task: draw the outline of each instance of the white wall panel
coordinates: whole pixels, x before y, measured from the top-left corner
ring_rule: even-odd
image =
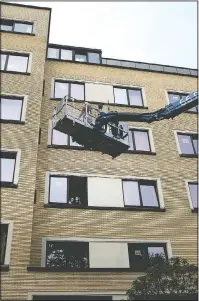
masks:
[[[85,95],[86,101],[91,102],[99,102],[110,103],[114,103],[114,97],[113,90],[113,86],[109,85],[101,84],[89,83],[85,83]]]

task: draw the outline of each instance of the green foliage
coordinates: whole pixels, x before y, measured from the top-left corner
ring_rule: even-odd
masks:
[[[176,257],[168,259],[161,255],[150,256],[148,267],[145,276],[140,277],[133,281],[132,286],[127,292],[128,300],[135,300],[140,298],[143,300],[148,299],[152,296],[184,296],[197,294],[198,290],[198,281],[197,274],[198,270],[196,265],[188,263],[186,259]]]

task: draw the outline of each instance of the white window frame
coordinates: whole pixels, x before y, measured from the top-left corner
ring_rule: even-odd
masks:
[[[29,74],[27,73],[31,73],[32,65],[32,52],[20,51],[21,50],[5,49],[1,49],[1,52],[5,52],[6,55],[8,52],[8,56],[9,54],[13,55],[11,54],[15,55],[15,53],[23,55],[24,53],[24,55],[28,55],[29,56],[28,61],[28,65],[27,72],[25,72],[26,73]],[[15,71],[20,74],[20,73],[24,74],[25,73],[24,72],[21,72]],[[13,71],[9,71],[7,72],[11,72]]]
[[[194,208],[191,197],[191,195],[189,187],[189,183],[192,184],[193,183],[194,184],[198,184],[198,181],[196,180],[185,180],[185,184],[187,192],[189,204],[191,209],[194,210],[197,208]]]
[[[159,208],[161,209],[165,209],[165,206],[163,194],[161,182],[161,179],[159,178],[144,177],[122,176],[123,177],[119,176],[101,175],[97,175],[80,173],[62,172],[56,172],[48,171],[46,172],[45,187],[44,200],[44,204],[48,204],[49,191],[50,177],[51,176],[61,176],[65,177],[69,176],[86,177],[99,177],[106,178],[119,179],[122,181],[123,179],[128,180],[142,180],[155,181],[157,185],[158,198],[159,202]]]
[[[1,92],[1,97],[3,98],[5,97],[6,99],[7,95],[9,97],[19,97],[23,99],[22,102],[22,109],[21,120],[18,121],[25,122],[27,107],[28,99],[28,95],[24,95],[16,94],[5,93]]]
[[[132,131],[135,130],[147,131],[148,133],[149,138],[149,142],[151,150],[151,152],[156,152],[155,147],[154,140],[153,136],[152,129],[147,127],[137,127],[129,126],[129,133],[132,129]]]
[[[8,224],[8,228],[7,237],[6,245],[5,256],[4,265],[8,265],[10,264],[11,248],[12,244],[13,230],[13,221],[9,220],[5,220],[3,218],[0,222],[2,224]]]
[[[145,90],[144,86],[132,85],[127,85],[116,82],[106,82],[98,81],[82,80],[82,79],[77,77],[76,79],[69,77],[65,78],[64,76],[63,78],[57,77],[53,77],[51,80],[51,92],[50,98],[52,98],[54,97],[54,93],[55,81],[60,81],[73,82],[75,81],[80,83],[81,84],[91,83],[95,84],[110,85],[113,87],[115,86],[119,86],[122,88],[137,89],[141,90],[142,97],[143,103],[143,107],[139,107],[141,108],[146,107],[148,106],[147,101]],[[111,105],[113,103],[106,102],[106,103],[104,102],[105,105],[109,104]],[[114,96],[114,88],[113,90],[113,98]],[[85,101],[87,101],[86,98]],[[115,104],[114,102],[113,104]]]
[[[9,153],[10,152],[15,152],[16,154],[15,165],[14,176],[13,183],[11,184],[17,185],[19,181],[19,176],[20,164],[21,154],[21,150],[19,149],[7,149],[1,148],[3,149],[0,149],[1,152]]]
[[[82,295],[88,295],[105,296],[112,296],[113,301],[116,300],[123,300],[121,299],[127,300],[127,296],[125,291],[99,291],[87,292],[89,291],[76,292],[70,291],[72,292],[66,291],[68,292],[38,292],[38,289],[35,293],[33,292],[29,292],[28,295],[28,299],[26,300],[33,300],[33,296],[40,295],[40,296],[45,295],[50,295],[48,296],[54,295],[58,296],[77,295],[75,296]]]
[[[178,139],[178,132],[179,134],[192,135],[198,135],[198,133],[193,131],[186,131],[178,130],[174,130],[174,134],[176,142],[177,148],[179,154],[183,154],[181,150],[180,145]]]
[[[91,238],[85,237],[58,237],[54,236],[56,237],[42,237],[42,244],[41,263],[41,267],[45,267],[46,265],[46,245],[48,241],[65,241],[84,242],[100,242],[104,243],[106,242],[110,242],[115,243],[113,242],[126,243],[165,243],[167,251],[168,257],[169,258],[173,257],[172,252],[171,244],[170,240],[141,240],[125,238],[118,239],[108,238],[97,238],[89,237]]]

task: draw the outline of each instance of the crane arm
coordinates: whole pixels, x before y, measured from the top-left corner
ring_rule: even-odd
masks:
[[[117,112],[101,113],[99,117],[96,120],[95,128],[99,128],[107,124],[110,122],[129,121],[140,122],[145,122],[150,123],[154,121],[158,121],[164,119],[168,119],[173,118],[186,111],[191,108],[192,108],[198,104],[198,92],[196,91],[187,96],[168,105],[166,107],[150,113],[132,113],[126,112],[128,113]]]

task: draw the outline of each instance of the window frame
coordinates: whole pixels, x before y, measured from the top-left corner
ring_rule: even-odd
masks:
[[[189,94],[193,92],[178,91],[171,90],[167,90],[165,91],[166,95],[167,103],[165,104],[169,104],[171,103],[170,101],[169,94],[173,94],[181,96],[180,97],[181,100],[181,97],[189,95]],[[182,113],[194,114],[198,114],[198,106],[196,106],[196,111],[194,112],[195,111],[190,111],[188,110]]]
[[[3,70],[0,70],[0,72],[16,74],[30,75],[32,62],[32,53],[30,52],[25,52],[9,50],[1,49],[0,54],[1,55],[6,55],[5,65]],[[26,71],[24,72],[13,70],[7,70],[8,63],[9,59],[9,56],[13,56],[26,57],[28,58],[27,62]]]
[[[55,98],[55,92],[56,82],[63,83],[69,84],[68,85],[68,96],[70,99],[71,95],[71,85],[74,84],[82,85],[84,90],[84,100],[75,100],[80,102],[85,101],[85,82],[73,81],[67,80],[69,81],[62,79],[54,79],[53,91],[53,95],[52,99],[55,100],[60,100],[63,98]]]
[[[145,107],[145,102],[143,94],[143,88],[141,87],[135,87],[123,86],[113,85],[113,90],[114,104],[120,106],[126,106],[138,108],[145,108],[146,106]],[[142,106],[136,105],[134,105],[130,104],[130,99],[129,95],[128,90],[133,90],[140,91],[142,103]],[[127,100],[127,104],[123,104],[119,103],[116,102],[115,91],[115,89],[122,89],[126,90]]]
[[[151,142],[151,138],[152,132],[150,134],[150,130],[152,129],[138,128],[129,128],[129,131],[132,136],[133,150],[129,150],[130,152],[139,153],[153,153],[155,152],[154,148],[154,144],[152,140]],[[143,132],[147,133],[149,147],[149,151],[143,150],[137,150],[136,148],[136,144],[134,132]]]
[[[185,180],[185,184],[188,197],[189,204],[192,212],[196,212],[196,213],[198,212],[198,208],[193,206],[193,204],[190,190],[189,185],[189,184],[193,184],[198,185],[198,181],[196,180]]]
[[[174,133],[176,141],[177,147],[178,152],[181,157],[190,157],[197,158],[198,156],[198,155],[195,150],[195,147],[193,143],[193,139],[192,136],[193,136],[197,137],[197,141],[198,139],[198,134],[197,132],[183,131],[179,130],[175,130]],[[178,138],[178,135],[190,136],[192,145],[194,152],[194,154],[185,154],[182,152]]]
[[[9,267],[10,262],[11,250],[12,244],[13,228],[13,221],[11,220],[3,220],[5,219],[1,220],[1,224],[4,224],[8,225],[7,237],[6,241],[6,245],[4,259],[4,264],[0,266],[2,267],[7,267],[5,266]]]
[[[161,207],[160,198],[158,190],[158,187],[157,180],[138,179],[128,179],[124,178],[123,180],[122,178],[122,190],[123,196],[124,208],[143,208],[160,209]],[[125,202],[124,189],[123,182],[136,182],[138,183],[138,187],[139,197],[140,205],[126,205]],[[149,186],[153,186],[156,195],[158,206],[144,206],[143,203],[141,190],[140,186],[142,185]],[[147,183],[150,183],[155,185],[147,185]]]
[[[0,30],[2,32],[15,33],[20,34],[35,35],[34,32],[34,22],[23,20],[10,19],[6,18],[1,18],[0,20],[0,24],[1,26],[1,21],[8,21],[12,22],[12,30],[10,31],[1,29],[0,27]],[[19,24],[17,23],[28,25],[32,25],[32,31],[30,32],[24,32],[16,31],[14,30],[15,26],[15,24]],[[3,23],[2,25],[4,25]]]
[[[21,109],[20,118],[19,120],[7,119],[1,119],[1,115],[0,118],[0,122],[3,123],[23,124],[25,123],[26,112],[27,108],[28,95],[17,95],[3,93],[1,94],[0,95],[0,106],[1,104],[1,98],[10,99],[14,101],[15,99],[20,100],[22,101],[21,105]]]
[[[19,179],[20,160],[21,158],[21,150],[19,149],[0,149],[0,158],[6,158],[15,159],[15,166],[14,166],[12,182],[6,182],[4,181],[0,182],[0,186],[3,187],[17,188]]]

